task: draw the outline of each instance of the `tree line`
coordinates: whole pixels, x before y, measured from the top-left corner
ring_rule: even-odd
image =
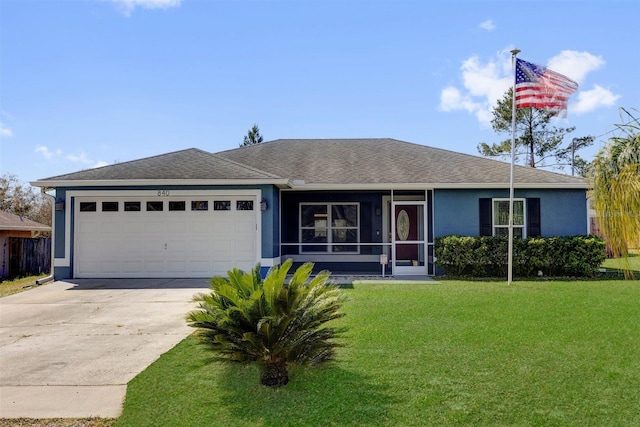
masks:
[[[22,183],[16,175],[7,173],[0,177],[0,210],[4,211],[50,226],[52,225],[52,208],[50,199],[34,188],[27,184]]]

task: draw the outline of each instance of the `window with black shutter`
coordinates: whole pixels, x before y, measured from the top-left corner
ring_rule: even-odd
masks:
[[[515,212],[514,221],[514,232],[516,236],[537,237],[541,235],[541,227],[540,198],[528,198],[526,199],[518,199],[519,205],[514,202],[514,208]],[[500,207],[504,208],[505,199],[479,198],[479,214],[480,236],[505,235],[505,225],[508,226],[508,221],[503,220],[496,220],[502,217],[499,214]],[[522,221],[522,215],[526,210],[526,225]],[[524,224],[527,230],[522,230]],[[524,202],[524,210],[522,205]],[[506,213],[508,214],[508,207]]]

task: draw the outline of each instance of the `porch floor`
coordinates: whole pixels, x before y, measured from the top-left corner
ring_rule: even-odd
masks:
[[[390,275],[373,275],[351,274],[333,274],[329,277],[331,281],[337,284],[352,284],[355,282],[378,281],[385,281],[402,283],[403,282],[413,282],[438,283],[433,277],[424,275],[400,275],[396,276]]]

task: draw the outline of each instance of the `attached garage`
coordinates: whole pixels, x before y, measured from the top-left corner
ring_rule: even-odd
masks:
[[[162,190],[149,194],[109,196],[74,196],[74,237],[72,258],[73,276],[77,278],[147,278],[165,277],[178,278],[206,278],[216,275],[223,275],[232,268],[251,269],[260,261],[259,254],[260,243],[259,200],[256,191],[240,192],[203,192],[199,194],[191,194]]]

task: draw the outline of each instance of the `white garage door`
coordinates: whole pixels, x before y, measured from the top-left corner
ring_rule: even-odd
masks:
[[[225,275],[229,269],[236,267],[246,270],[253,268],[258,261],[257,252],[257,211],[259,207],[255,196],[219,196],[221,197],[122,198],[77,197],[75,203],[74,276],[80,278],[210,277],[214,275]]]

